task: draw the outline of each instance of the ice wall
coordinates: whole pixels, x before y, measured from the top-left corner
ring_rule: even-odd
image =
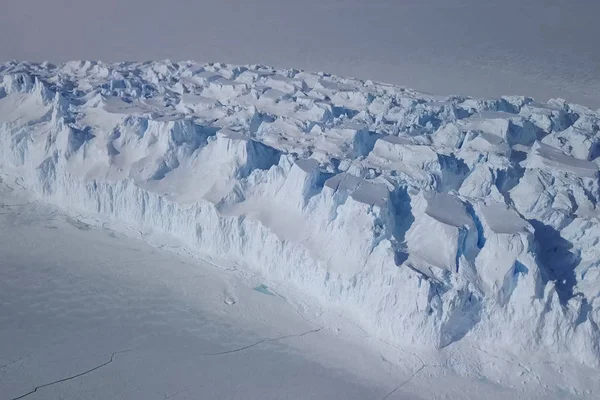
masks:
[[[143,231],[171,234],[197,255],[227,262],[285,284],[338,309],[370,333],[392,343],[444,347],[460,340],[489,341],[512,348],[552,352],[590,364],[599,363],[600,277],[599,213],[600,113],[556,100],[542,105],[528,98],[510,97],[492,100],[430,96],[393,86],[291,70],[275,70],[267,67],[164,62],[107,64],[76,61],[59,66],[17,62],[0,65],[0,172],[8,182],[15,180],[41,198],[70,212],[118,220]]]

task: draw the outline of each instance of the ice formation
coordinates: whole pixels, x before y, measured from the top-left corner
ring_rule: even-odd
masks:
[[[0,66],[0,172],[36,194],[39,199],[74,212],[118,220],[144,231],[173,235],[192,251],[217,262],[222,259],[277,282],[284,282],[341,311],[369,333],[392,343],[444,347],[462,339],[499,344],[512,348],[545,351],[596,366],[600,361],[600,227],[599,220],[600,112],[555,99],[543,105],[523,96],[484,100],[462,97],[436,97],[389,85],[293,70],[277,70],[262,66],[240,66],[165,62],[145,63],[72,62],[61,65],[10,62]]]

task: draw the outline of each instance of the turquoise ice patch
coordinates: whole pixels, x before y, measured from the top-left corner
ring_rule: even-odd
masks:
[[[268,295],[274,296],[274,293],[270,292],[267,286],[263,284],[259,285],[252,289],[254,290],[261,293]]]

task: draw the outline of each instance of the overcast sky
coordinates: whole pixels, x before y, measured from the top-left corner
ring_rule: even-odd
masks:
[[[594,0],[295,0],[3,0],[0,16],[0,61],[15,59],[62,61],[75,59],[128,60],[164,59],[256,63],[325,71],[400,84],[429,92],[496,96],[502,94],[525,94],[543,98],[560,96],[600,108],[600,54],[597,44],[600,33],[600,1]]]

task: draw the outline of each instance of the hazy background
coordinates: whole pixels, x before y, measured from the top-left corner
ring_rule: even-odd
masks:
[[[528,94],[539,98],[558,97],[600,108],[600,0],[301,0],[1,0],[0,27],[0,61],[15,59],[62,61],[77,59],[98,59],[107,61],[163,59],[257,63],[330,72],[395,83],[434,93],[491,96],[506,94]]]

